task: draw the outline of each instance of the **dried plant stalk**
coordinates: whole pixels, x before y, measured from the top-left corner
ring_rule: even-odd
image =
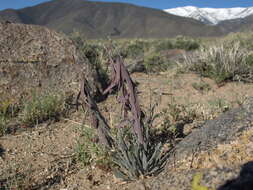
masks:
[[[83,103],[82,106],[84,104],[88,106],[90,113],[91,111],[92,126],[97,130],[99,139],[99,142],[109,148],[112,148],[113,144],[113,141],[110,135],[110,128],[105,119],[99,110],[99,109],[96,103],[92,97],[90,93],[91,91],[91,89],[87,81],[84,76],[83,79],[81,83],[81,88],[77,98],[77,102],[82,96]]]
[[[142,115],[137,96],[135,85],[130,76],[129,73],[125,67],[122,59],[119,55],[113,60],[111,60],[112,74],[112,79],[111,83],[108,88],[104,91],[104,94],[110,92],[115,88],[117,88],[117,91],[121,93],[120,94],[117,99],[122,106],[122,112],[124,120],[128,119],[128,112],[130,111],[132,116],[131,121],[133,121],[133,127],[134,131],[137,136],[140,143],[143,144],[144,142],[143,131],[143,127],[141,119]]]

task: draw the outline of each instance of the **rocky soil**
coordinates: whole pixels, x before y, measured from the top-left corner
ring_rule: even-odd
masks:
[[[34,190],[80,190],[100,189],[125,190],[129,189],[144,190],[187,190],[192,189],[193,178],[202,174],[203,178],[197,181],[205,190],[213,188],[220,190],[252,189],[253,163],[253,93],[252,84],[238,83],[227,83],[222,86],[217,86],[214,81],[207,78],[201,78],[194,74],[179,74],[172,71],[149,75],[142,73],[135,73],[131,76],[138,84],[138,95],[143,108],[147,107],[150,101],[159,101],[158,112],[168,107],[168,104],[178,105],[182,104],[193,109],[197,121],[183,125],[183,132],[187,137],[177,139],[175,148],[168,161],[166,168],[159,176],[142,179],[138,181],[127,183],[115,178],[109,168],[98,164],[84,167],[76,160],[76,149],[78,142],[82,137],[82,127],[90,127],[90,122],[84,117],[85,113],[81,111],[72,112],[68,117],[63,117],[58,121],[47,121],[31,128],[25,128],[18,132],[0,137],[0,190],[7,190],[6,183],[11,189]],[[75,47],[72,41],[63,35],[42,27],[8,23],[1,23],[0,28],[0,45],[0,98],[23,96],[35,89],[45,90],[49,88],[57,88],[71,91],[76,96],[79,86],[80,72],[84,74],[92,85],[95,93],[101,88],[94,74],[90,69],[88,64]],[[113,95],[99,105],[111,125],[117,120],[119,107],[115,102],[115,96]],[[196,84],[206,85],[209,89],[196,88]],[[16,127],[23,128],[21,124]],[[156,127],[160,127],[159,121]]]

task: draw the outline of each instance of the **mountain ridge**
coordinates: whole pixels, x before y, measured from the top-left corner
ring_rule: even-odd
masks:
[[[211,25],[216,25],[223,21],[237,19],[244,18],[253,14],[253,7],[243,7],[223,8],[201,8],[193,6],[186,6],[184,7],[179,7],[170,9],[166,9],[164,10],[165,12],[179,16],[195,19]]]
[[[32,24],[45,26],[55,30],[69,34],[75,29],[83,33],[88,38],[105,38],[109,36],[117,38],[165,38],[174,37],[178,35],[182,35],[195,37],[206,36],[219,36],[225,34],[222,30],[216,27],[206,25],[200,22],[190,18],[185,18],[169,14],[161,10],[137,6],[131,4],[104,2],[98,2],[79,0],[54,0],[31,7],[16,10],[10,9],[0,11],[0,20],[8,20],[12,22],[27,24]]]

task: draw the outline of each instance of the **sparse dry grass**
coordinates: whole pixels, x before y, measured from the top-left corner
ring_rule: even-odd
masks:
[[[251,55],[250,51],[241,45],[240,42],[229,42],[215,45],[208,47],[201,47],[199,51],[198,51],[192,55],[185,56],[184,64],[179,64],[186,70],[195,72],[205,77],[209,77],[213,79],[218,83],[229,81],[236,81],[253,82],[253,68],[247,59]]]

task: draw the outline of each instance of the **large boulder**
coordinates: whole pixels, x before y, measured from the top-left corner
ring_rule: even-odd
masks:
[[[87,60],[81,57],[73,42],[64,35],[56,32],[44,27],[32,25],[16,24],[8,22],[0,23],[0,97],[9,96],[22,96],[36,89],[43,89],[66,90],[74,92],[79,90],[80,74],[85,76],[90,83],[93,90],[93,95],[98,94],[100,87],[95,71],[91,70]]]

